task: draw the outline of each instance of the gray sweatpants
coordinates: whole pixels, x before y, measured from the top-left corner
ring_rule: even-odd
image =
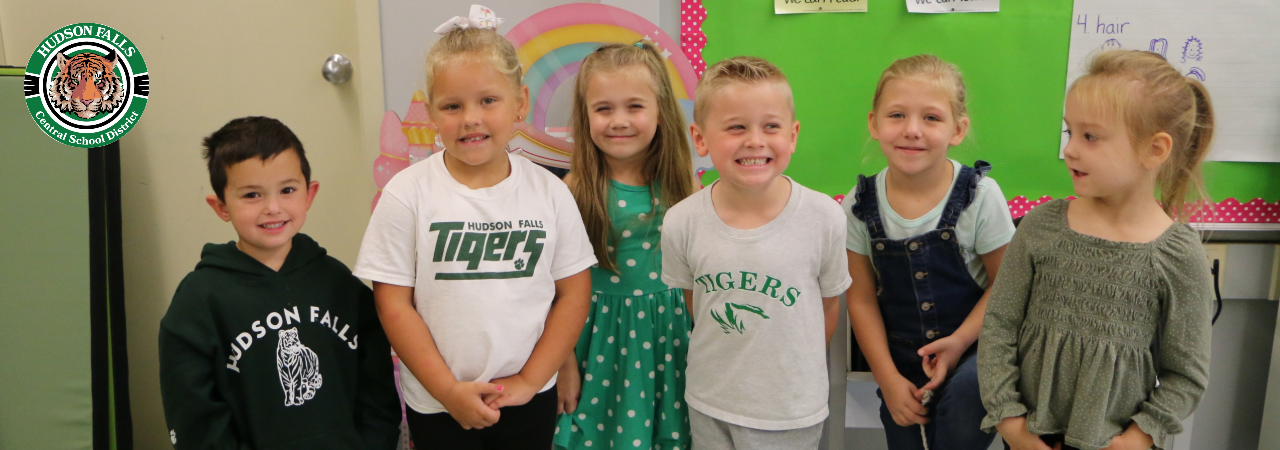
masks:
[[[728,423],[708,416],[691,407],[688,410],[691,430],[692,448],[702,450],[816,450],[819,444],[824,424],[820,423],[804,428],[788,430],[772,431],[755,429]]]

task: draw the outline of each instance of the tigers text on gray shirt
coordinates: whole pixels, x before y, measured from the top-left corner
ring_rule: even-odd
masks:
[[[686,379],[686,402],[702,414],[737,425],[764,430],[783,430],[807,427],[826,419],[828,391],[823,297],[836,297],[851,284],[844,247],[845,218],[838,203],[789,179],[792,188],[788,202],[778,217],[758,228],[743,231],[726,225],[715,212],[711,197],[715,183],[671,208],[663,225],[663,281],[670,286],[693,290],[691,316],[696,324],[690,338]]]

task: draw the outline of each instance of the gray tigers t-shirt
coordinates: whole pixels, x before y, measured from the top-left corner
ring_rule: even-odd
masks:
[[[710,196],[715,183],[669,209],[663,227],[663,281],[670,286],[693,290],[692,316],[695,325],[689,343],[685,398],[689,406],[710,417],[741,426],[764,430],[786,430],[812,426],[828,417],[825,324],[822,298],[837,296],[851,285],[845,252],[845,218],[837,201],[788,179],[792,187],[789,201],[777,218],[758,228],[744,231],[730,227],[717,216]]]

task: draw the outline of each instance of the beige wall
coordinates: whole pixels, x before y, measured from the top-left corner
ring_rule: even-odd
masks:
[[[4,34],[3,23],[3,18],[0,18],[0,65],[16,65],[20,63],[16,62],[8,62],[6,58],[6,51],[5,53],[3,34]]]
[[[337,0],[281,2],[242,1],[224,2],[111,2],[109,6],[75,1],[0,0],[0,51],[9,65],[23,65],[40,40],[59,27],[76,22],[95,22],[111,26],[131,38],[144,57],[151,75],[151,97],[141,121],[121,142],[124,265],[130,380],[136,449],[170,448],[158,388],[157,327],[181,278],[195,266],[203,243],[234,240],[233,227],[217,219],[203,200],[211,191],[199,151],[200,140],[232,118],[248,115],[273,115],[291,127],[303,142],[321,190],[303,229],[347,265],[353,265],[375,190],[371,175],[372,161],[377,155],[377,133],[383,107],[377,0]],[[355,61],[355,79],[343,85],[333,86],[319,76],[321,64],[329,53],[342,53]]]

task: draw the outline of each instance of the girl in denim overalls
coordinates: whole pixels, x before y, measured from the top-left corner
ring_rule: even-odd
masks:
[[[848,293],[849,314],[857,341],[871,368],[883,401],[880,411],[890,449],[933,449],[986,449],[995,437],[978,429],[985,411],[980,400],[974,355],[990,286],[1014,229],[1004,198],[994,180],[985,176],[991,165],[979,160],[972,169],[946,158],[948,149],[962,142],[968,130],[964,85],[955,67],[933,56],[921,55],[895,61],[880,77],[868,119],[870,132],[888,159],[888,167],[872,177],[862,177],[843,202],[848,221],[849,269],[854,282]]]

